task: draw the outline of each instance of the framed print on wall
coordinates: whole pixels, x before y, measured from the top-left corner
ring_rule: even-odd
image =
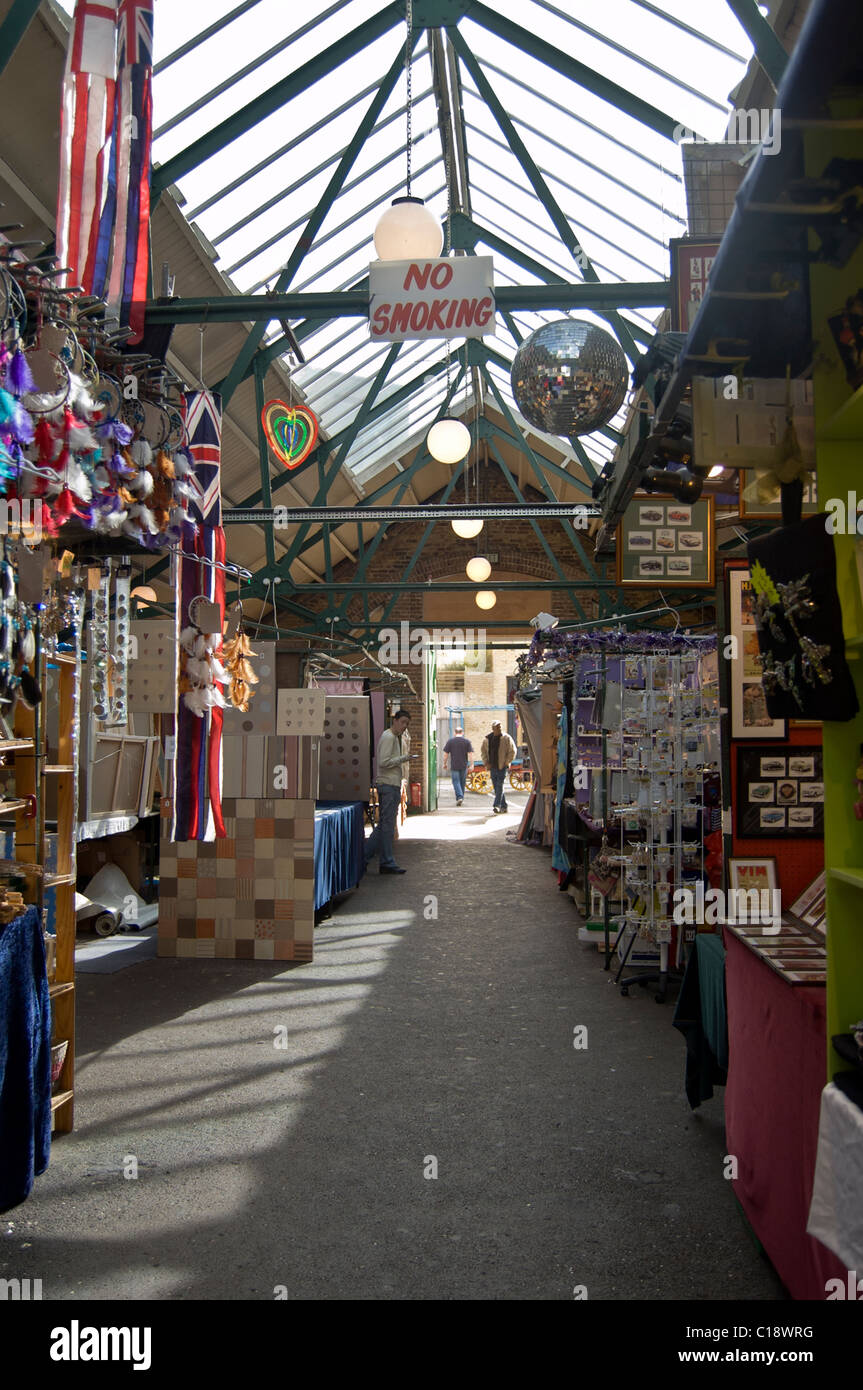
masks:
[[[766,891],[772,891],[778,888],[776,857],[752,858],[731,857],[729,861],[729,879],[731,889]]]
[[[747,566],[729,567],[726,572],[728,631],[734,642],[730,659],[731,733],[733,739],[769,739],[784,740],[788,736],[786,719],[772,719],[768,712],[762,681],[762,670],[755,616],[755,595]]]
[[[824,816],[824,792],[822,750],[819,746],[788,746],[777,751],[774,744],[756,745],[740,745],[737,749],[736,813],[735,834],[742,839],[763,838],[823,838]]]
[[[676,587],[690,588],[713,587],[715,550],[714,533],[714,497],[702,498],[696,502],[680,503],[668,495],[640,493],[633,497],[618,527],[616,545],[617,583],[623,587],[644,586],[657,588]]]

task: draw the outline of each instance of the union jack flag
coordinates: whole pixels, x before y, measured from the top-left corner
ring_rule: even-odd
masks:
[[[221,526],[220,470],[221,414],[221,396],[205,390],[187,394],[185,398],[185,424],[195,471],[190,479],[196,495],[189,500],[189,510],[194,520],[207,527],[215,528]]]
[[[86,256],[73,259],[74,241],[62,242],[58,233],[58,255],[68,244],[65,259],[87,291],[107,298],[115,316],[135,330],[131,341],[138,341],[143,331],[149,247],[149,188],[152,133],[152,78],[153,0],[108,0],[107,4],[77,0],[72,43],[67,64],[67,85],[74,93],[82,86],[80,66],[95,51],[104,70],[104,112],[83,111],[80,98],[64,103],[64,155],[68,143],[71,152],[100,143],[90,168],[61,162],[58,226],[86,222],[78,233],[79,246],[86,246]],[[69,174],[64,179],[63,163],[70,164]],[[83,218],[76,205],[84,198]]]

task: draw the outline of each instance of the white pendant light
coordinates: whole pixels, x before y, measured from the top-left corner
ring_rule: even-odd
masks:
[[[385,211],[379,219],[374,232],[374,243],[377,256],[381,261],[404,260],[426,260],[439,258],[443,245],[443,229],[441,224],[420,198],[413,196],[402,196],[394,200],[390,208]]]
[[[466,566],[466,573],[468,578],[474,582],[481,583],[487,580],[491,573],[492,568],[490,563],[485,557],[477,556],[470,559]]]
[[[461,420],[451,417],[445,417],[434,424],[428,432],[426,444],[431,457],[444,464],[456,464],[464,458],[469,451],[471,443],[471,433]]]
[[[480,609],[489,610],[495,606],[496,602],[496,595],[493,591],[481,590],[475,595],[475,602]]]
[[[479,535],[482,530],[484,525],[484,521],[480,519],[458,519],[451,521],[451,526],[455,534],[461,538],[468,539],[472,539]]]

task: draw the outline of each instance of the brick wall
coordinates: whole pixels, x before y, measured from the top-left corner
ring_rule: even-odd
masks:
[[[413,580],[417,582],[432,581],[428,591],[399,594],[386,618],[386,626],[398,630],[403,621],[412,627],[451,626],[486,628],[486,641],[513,641],[513,632],[485,626],[499,613],[518,613],[525,623],[521,630],[526,646],[532,636],[528,620],[540,609],[555,613],[564,624],[582,619],[564,590],[532,591],[520,599],[501,593],[497,607],[486,613],[477,608],[472,592],[434,595],[433,580],[464,579],[466,562],[475,554],[497,553],[491,579],[483,587],[494,588],[494,575],[522,580],[559,578],[528,520],[489,520],[475,540],[459,539],[446,521],[438,521],[411,575],[405,574],[423,534],[426,522],[391,524],[370,563],[365,579],[370,582]],[[413,683],[417,695],[406,692],[398,700],[412,715],[410,730],[412,750],[422,754],[412,767],[412,780],[419,780],[421,767],[424,793],[426,760],[423,666],[387,661],[396,670],[403,670]],[[584,580],[585,572],[580,556],[558,521],[541,522],[545,538],[565,577]],[[513,503],[513,493],[495,465],[480,468],[479,494],[484,501]],[[506,681],[498,666],[498,677],[490,679],[488,699],[471,692],[471,704],[506,703]],[[477,754],[492,715],[472,716],[470,735]],[[594,618],[599,611],[596,591],[581,589],[578,594],[585,617]],[[334,566],[334,581],[351,582],[357,569],[354,561],[345,560]],[[386,609],[393,594],[382,591],[369,594],[369,610]],[[358,596],[348,608],[350,620],[363,621],[363,600]],[[528,485],[521,490],[527,502],[542,502],[548,499]],[[517,652],[507,652],[494,659],[508,670],[513,668]],[[576,532],[589,558],[593,557],[593,543],[586,531]],[[327,606],[324,596],[317,604],[303,597],[310,608]],[[286,629],[291,619],[282,620]]]

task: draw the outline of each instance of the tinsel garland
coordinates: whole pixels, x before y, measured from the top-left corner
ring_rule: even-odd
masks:
[[[609,655],[704,654],[716,648],[717,642],[716,634],[695,637],[684,632],[655,630],[632,632],[620,626],[582,631],[565,632],[554,629],[542,629],[536,632],[527,653],[519,657],[515,666],[520,685],[527,684],[538,676],[540,667],[546,667],[550,678],[558,668],[586,654],[603,652]]]

